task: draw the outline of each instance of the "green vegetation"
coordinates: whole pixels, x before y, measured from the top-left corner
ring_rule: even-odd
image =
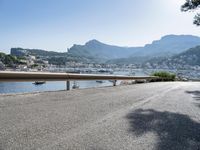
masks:
[[[67,55],[66,51],[65,53],[50,51],[41,50],[37,49],[31,49],[15,48],[11,48],[11,55],[18,56],[18,57],[22,57],[28,55],[38,56],[43,57],[59,57],[57,56],[62,57]]]
[[[31,68],[35,68],[39,66],[38,64],[35,64],[31,65]]]
[[[6,66],[10,67],[17,63],[18,63],[18,61],[16,57],[9,55],[3,54],[5,53],[0,53],[0,61],[6,65]]]
[[[191,65],[193,66],[198,65],[199,67],[200,63],[200,46],[198,46],[193,48],[192,48],[178,55],[174,56],[172,60],[173,60],[173,63],[177,63],[182,64]]]
[[[165,71],[158,71],[160,72],[155,72],[151,75],[153,76],[160,77],[160,80],[163,81],[175,81],[176,75]]]
[[[0,53],[0,60],[4,65],[5,63],[6,67],[13,67],[17,65],[15,64],[21,64],[23,63],[19,60],[21,59],[19,59],[15,56],[9,55],[3,54],[5,53]]]
[[[46,60],[51,64],[58,65],[65,65],[67,61],[68,62],[81,62],[85,63],[96,62],[96,58],[92,58],[88,56],[89,57],[83,57],[78,55],[74,55],[70,53],[64,52],[65,53],[49,51],[34,49],[29,49],[15,48],[11,48],[11,54],[12,56],[16,56],[22,60],[28,55],[35,56],[37,59]]]

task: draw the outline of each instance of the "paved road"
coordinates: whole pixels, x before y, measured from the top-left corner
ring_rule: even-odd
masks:
[[[64,91],[56,92],[50,92],[30,94],[4,95],[0,95],[0,150],[9,149],[19,150],[26,149],[43,149],[48,150],[52,149],[57,150],[57,149],[106,150],[149,150],[195,150],[200,149],[200,83],[194,83],[190,82],[186,83],[178,82],[173,83],[153,83],[136,85],[78,90],[68,92]]]

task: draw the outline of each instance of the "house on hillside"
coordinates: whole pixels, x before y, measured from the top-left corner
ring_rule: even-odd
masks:
[[[3,62],[1,60],[0,62],[0,70],[5,70],[5,66]]]

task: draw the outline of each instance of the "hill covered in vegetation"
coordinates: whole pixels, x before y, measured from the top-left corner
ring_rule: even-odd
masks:
[[[148,44],[143,47],[122,47],[105,44],[96,40],[92,40],[88,42],[84,45],[74,45],[67,51],[73,55],[78,56],[89,58],[88,57],[99,59],[106,61],[110,63],[135,63],[137,59],[142,61],[147,59],[148,58],[170,56],[181,53],[190,48],[200,45],[200,37],[189,35],[168,35],[163,37],[159,40],[154,41],[150,44]]]
[[[188,49],[200,45],[200,37],[189,35],[168,35],[163,37],[159,40],[154,41],[150,44],[148,44],[143,47],[124,47],[116,46],[105,44],[96,40],[92,40],[88,42],[84,45],[73,45],[68,51],[64,52],[58,52],[35,49],[11,48],[11,55],[16,56],[20,56],[32,55],[37,57],[37,58],[49,61],[50,64],[63,65],[67,62],[71,62],[72,61],[76,62],[91,63],[99,63],[122,64],[141,64],[147,62],[145,61],[153,60],[159,63],[163,63],[158,61],[162,58],[163,62],[163,57],[167,59],[172,56],[176,55],[178,58],[178,54],[182,53]],[[175,59],[175,58],[171,61],[179,61],[179,58]],[[168,63],[166,59],[164,62]],[[193,63],[196,64],[196,61]],[[170,59],[169,62],[170,64]],[[189,62],[192,63],[194,62]]]
[[[192,48],[174,56],[170,57],[165,57],[154,59],[149,60],[148,62],[144,63],[144,66],[151,66],[153,68],[157,68],[166,67],[174,69],[176,68],[185,69],[191,67],[200,66],[200,46],[195,46],[197,47]]]
[[[89,57],[82,57],[78,55],[74,55],[67,52],[59,52],[49,51],[38,49],[31,49],[15,48],[11,48],[11,55],[14,56],[18,57],[22,57],[30,55],[34,56],[38,59],[47,60],[50,64],[59,65],[65,65],[66,62],[72,62],[70,61],[77,62],[82,62],[87,63],[92,62],[96,62],[95,58]]]
[[[13,67],[17,65],[17,64],[21,64],[22,63],[19,58],[16,57],[11,55],[7,55],[4,53],[0,53],[0,57],[1,67],[2,69],[5,65],[5,67]]]

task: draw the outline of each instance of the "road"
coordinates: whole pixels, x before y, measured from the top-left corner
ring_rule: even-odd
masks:
[[[10,95],[0,95],[0,150],[5,150],[9,149],[18,150],[28,149],[55,150],[77,149],[84,150],[195,150],[200,149],[200,83],[196,82],[167,82],[163,83],[152,83],[132,85],[112,87],[66,91],[24,94]]]

